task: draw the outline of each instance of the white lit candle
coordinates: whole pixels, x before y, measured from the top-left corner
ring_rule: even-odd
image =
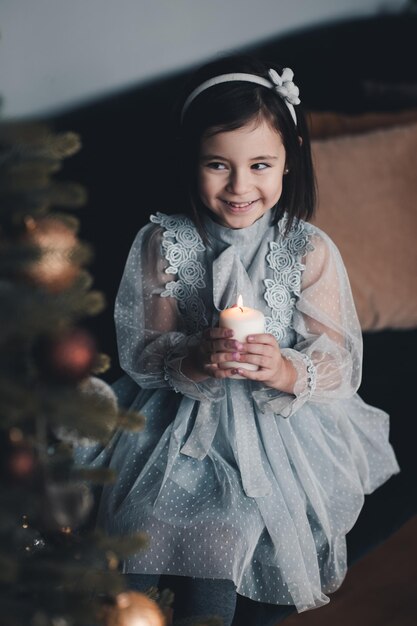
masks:
[[[248,307],[243,306],[242,295],[238,296],[237,306],[229,308],[220,312],[219,326],[225,328],[232,329],[234,332],[233,338],[240,342],[245,343],[248,335],[265,333],[265,319],[264,315],[261,311]],[[232,361],[224,363],[229,367],[237,367],[244,369],[255,371],[258,369],[258,366],[253,364]]]

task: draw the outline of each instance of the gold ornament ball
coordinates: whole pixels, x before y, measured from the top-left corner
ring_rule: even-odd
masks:
[[[130,591],[121,593],[116,598],[116,605],[104,608],[104,626],[166,626],[165,618],[157,603],[144,594]]]
[[[76,233],[59,219],[52,217],[46,217],[36,220],[29,217],[26,221],[26,232],[24,240],[40,249],[41,253],[40,258],[30,264],[24,271],[24,275],[34,283],[53,293],[58,293],[70,287],[80,273],[80,265],[73,260],[73,255],[78,243]]]

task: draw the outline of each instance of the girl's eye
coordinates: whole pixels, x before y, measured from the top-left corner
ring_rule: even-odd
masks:
[[[218,170],[222,170],[226,168],[225,164],[224,163],[216,162],[211,162],[206,165],[211,169]]]
[[[258,171],[261,170],[263,170],[270,167],[270,165],[266,163],[256,163],[252,165],[252,169],[254,169]]]

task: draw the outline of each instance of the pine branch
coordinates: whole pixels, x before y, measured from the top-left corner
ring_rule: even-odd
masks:
[[[2,157],[0,164],[10,161],[12,162],[35,159],[38,160],[61,160],[77,153],[81,148],[81,140],[79,135],[73,132],[53,133],[47,124],[10,123],[0,126],[0,149]]]
[[[104,598],[112,598],[125,589],[125,578],[118,572],[120,560],[144,547],[147,542],[142,533],[126,537],[108,537],[100,531],[88,532],[85,527],[92,512],[93,498],[89,485],[114,481],[116,477],[112,469],[77,467],[74,458],[74,446],[88,445],[99,452],[119,428],[137,431],[143,427],[144,417],[136,413],[119,409],[113,392],[101,381],[90,376],[93,371],[103,371],[108,364],[107,356],[98,354],[88,334],[75,326],[82,318],[99,313],[105,305],[103,295],[92,289],[92,278],[85,268],[92,258],[91,248],[77,239],[79,223],[75,217],[55,209],[79,208],[85,204],[87,195],[83,187],[74,183],[54,181],[53,177],[62,167],[62,160],[80,150],[81,142],[76,133],[55,133],[45,124],[0,124],[0,405],[0,608],[1,626],[57,626],[62,623],[80,626],[96,624]],[[159,600],[169,602],[168,592]]]
[[[138,533],[126,536],[112,537],[107,536],[97,530],[95,537],[95,541],[97,542],[97,546],[106,553],[111,552],[115,554],[119,558],[124,558],[139,551],[140,550],[148,546],[149,542],[145,534],[143,533]]]
[[[35,217],[46,214],[48,210],[53,207],[70,208],[79,208],[85,205],[87,201],[87,195],[85,189],[80,185],[73,183],[53,183],[45,185],[43,188],[33,188],[23,189],[19,184],[17,192],[7,188],[0,189],[0,216],[9,217],[13,216],[14,223],[17,223],[29,214]]]

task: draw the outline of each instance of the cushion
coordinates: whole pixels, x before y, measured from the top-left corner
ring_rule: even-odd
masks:
[[[313,157],[316,173],[319,198],[317,214],[312,221],[331,237],[339,248],[347,268],[360,321],[363,330],[377,330],[385,328],[411,328],[417,325],[417,123],[351,136],[345,136],[312,142]]]
[[[347,115],[330,111],[313,111],[307,112],[307,120],[309,127],[310,134],[312,139],[322,139],[335,136],[362,133],[381,128],[409,124],[413,122],[417,122],[417,108],[392,112],[373,112],[356,115]]]

